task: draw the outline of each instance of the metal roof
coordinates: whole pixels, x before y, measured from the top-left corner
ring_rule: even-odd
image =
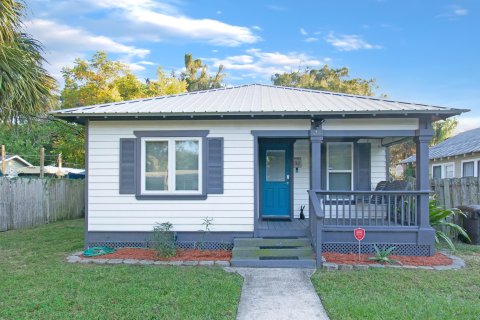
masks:
[[[429,159],[435,159],[467,154],[475,152],[480,152],[480,128],[476,128],[456,135],[434,146],[429,148]],[[401,163],[410,163],[416,161],[416,156],[414,155],[402,161]]]
[[[67,109],[51,111],[52,114],[59,117],[68,117],[77,116],[81,117],[113,115],[117,116],[156,115],[178,116],[193,115],[257,115],[280,114],[284,115],[319,114],[356,114],[360,113],[369,114],[375,113],[384,114],[422,113],[452,115],[467,111],[462,109],[456,109],[423,104],[396,101],[372,97],[351,95],[347,94],[305,89],[259,84],[237,86],[165,96],[110,103]]]

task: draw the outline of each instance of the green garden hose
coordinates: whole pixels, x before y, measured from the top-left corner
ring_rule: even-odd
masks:
[[[116,250],[117,249],[106,247],[91,247],[83,251],[83,256],[88,257],[92,257],[97,256],[114,253]]]

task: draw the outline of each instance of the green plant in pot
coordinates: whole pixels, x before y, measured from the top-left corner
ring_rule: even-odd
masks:
[[[157,223],[153,230],[152,238],[150,242],[152,247],[156,250],[158,256],[160,257],[167,258],[172,257],[176,255],[176,248],[175,244],[176,236],[174,231],[172,231],[173,225],[169,222],[165,222],[160,224]]]

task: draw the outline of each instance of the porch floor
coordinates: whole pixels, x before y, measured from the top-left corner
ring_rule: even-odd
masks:
[[[257,221],[257,227],[258,235],[262,237],[303,237],[307,236],[307,232],[309,225],[309,220],[307,219],[303,220],[299,219],[285,220],[263,220],[261,219]]]

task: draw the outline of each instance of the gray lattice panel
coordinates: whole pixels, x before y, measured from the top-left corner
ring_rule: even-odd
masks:
[[[232,250],[233,246],[233,243],[225,242],[211,241],[202,243],[193,241],[176,241],[176,247],[182,249],[190,249],[213,250]],[[103,246],[114,248],[122,248],[126,247],[133,248],[146,248],[150,247],[149,242],[91,242],[87,245],[90,247]]]
[[[430,256],[430,247],[427,245],[401,244],[376,244],[379,249],[386,248],[395,247],[393,254],[399,255],[414,256]],[[322,251],[325,252],[348,253],[358,253],[358,244],[354,243],[324,243],[322,246]],[[361,253],[369,254],[374,252],[374,244],[361,244]]]

